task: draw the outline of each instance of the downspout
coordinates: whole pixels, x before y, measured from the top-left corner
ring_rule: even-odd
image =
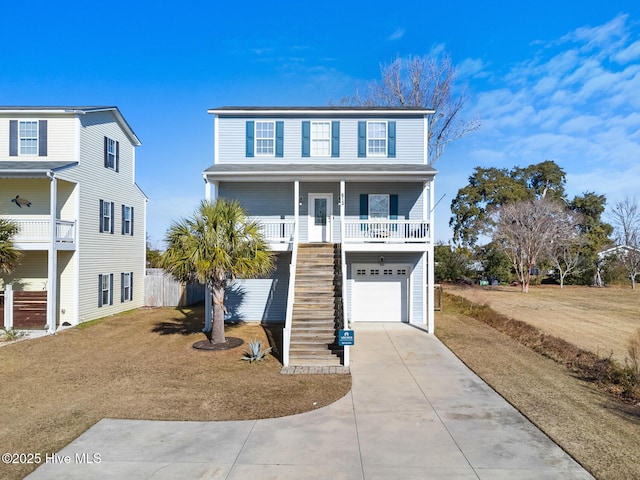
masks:
[[[57,301],[57,250],[56,246],[57,228],[56,214],[57,208],[57,179],[52,171],[48,171],[47,176],[50,180],[50,239],[48,251],[48,271],[47,294],[47,310],[46,314],[48,330],[49,335],[56,333]]]

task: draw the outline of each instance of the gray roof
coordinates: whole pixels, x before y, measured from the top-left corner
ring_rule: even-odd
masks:
[[[300,178],[313,181],[330,179],[337,180],[343,179],[352,181],[357,180],[369,181],[379,179],[387,179],[391,177],[408,181],[416,181],[429,179],[436,175],[437,171],[429,165],[421,164],[239,164],[215,164],[204,170],[203,175],[215,178],[238,179],[250,177],[262,177],[265,181],[277,179],[294,180]]]
[[[29,112],[37,113],[39,112],[57,114],[82,114],[106,111],[111,111],[135,145],[139,146],[141,143],[139,139],[120,111],[117,106],[0,106],[0,112],[30,113]]]
[[[313,115],[324,114],[360,116],[375,115],[405,115],[409,116],[433,114],[435,110],[421,107],[383,106],[331,106],[225,106],[217,108],[209,109],[208,113],[220,115],[292,115],[310,114]]]
[[[76,166],[79,162],[49,161],[0,161],[0,177],[25,178],[46,177],[50,172],[52,173]]]

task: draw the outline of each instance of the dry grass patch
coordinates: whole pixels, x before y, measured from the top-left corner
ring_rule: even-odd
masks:
[[[0,406],[0,443],[4,452],[47,454],[58,451],[96,422],[103,418],[211,421],[216,420],[240,420],[276,417],[304,412],[330,404],[345,395],[351,387],[350,375],[280,375],[281,364],[274,355],[267,355],[264,361],[251,364],[241,359],[249,341],[259,339],[268,347],[268,337],[278,339],[278,331],[273,336],[258,324],[244,324],[227,327],[227,335],[242,338],[246,344],[233,350],[209,352],[192,349],[192,344],[202,338],[203,311],[202,307],[194,309],[141,309],[61,332],[56,335],[20,342],[0,348]],[[33,468],[0,465],[0,479],[22,478]]]
[[[561,338],[582,349],[593,353],[601,357],[609,357],[623,366],[628,356],[628,341],[640,325],[640,290],[618,287],[597,288],[591,287],[565,286],[562,290],[557,286],[531,286],[528,294],[521,293],[518,287],[509,287],[505,286],[481,288],[475,287],[447,286],[446,291],[464,297],[476,304],[489,306],[496,312],[525,322],[539,329],[543,332]]]

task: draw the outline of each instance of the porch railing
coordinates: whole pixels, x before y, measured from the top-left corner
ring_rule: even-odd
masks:
[[[255,219],[261,225],[263,233],[267,241],[281,243],[292,243],[294,235],[294,219],[273,219],[275,220],[267,219]]]
[[[50,241],[51,237],[51,221],[46,219],[34,219],[32,220],[18,219],[13,221],[18,225],[19,230],[15,238],[15,242],[20,243],[45,243]],[[75,242],[76,234],[76,221],[56,220],[55,228],[56,242],[61,243],[71,244]]]
[[[366,242],[407,243],[423,243],[429,241],[429,222],[417,220],[375,220],[346,220],[344,223],[345,227],[344,238],[345,243],[356,242]]]

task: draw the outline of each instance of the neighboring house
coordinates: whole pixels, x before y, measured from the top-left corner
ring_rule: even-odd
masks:
[[[117,107],[0,107],[0,216],[16,221],[20,228],[14,244],[24,253],[20,265],[11,275],[0,274],[0,290],[46,292],[46,318],[36,323],[52,333],[62,325],[72,325],[142,306],[144,296],[146,196],[135,183],[135,149],[141,143]]]
[[[285,322],[283,356],[284,364],[315,364],[313,355],[322,356],[321,352],[295,353],[301,344],[323,335],[328,339],[322,350],[332,350],[341,356],[335,344],[335,330],[361,322],[403,322],[424,325],[429,332],[434,333],[433,215],[435,170],[429,165],[427,152],[428,118],[434,111],[420,108],[300,107],[223,107],[209,111],[214,117],[214,163],[203,172],[207,198],[237,199],[249,214],[261,222],[271,247],[277,254],[277,267],[271,278],[239,281],[231,287],[225,306],[230,320]],[[333,332],[320,334],[320,318],[332,317]],[[315,311],[322,302],[329,305],[323,314]],[[328,266],[322,258],[333,256]],[[299,326],[306,323],[308,329],[303,333]]]

